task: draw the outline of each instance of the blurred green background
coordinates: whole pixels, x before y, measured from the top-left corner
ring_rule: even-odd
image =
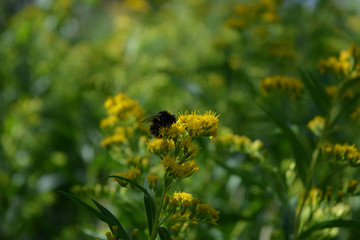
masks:
[[[0,4],[0,232],[0,239],[87,239],[82,228],[93,229],[96,223],[94,218],[75,206],[73,202],[58,194],[57,190],[69,191],[74,186],[80,184],[95,185],[100,178],[120,169],[113,169],[114,164],[109,164],[109,154],[99,144],[103,137],[99,127],[100,120],[105,116],[104,102],[107,96],[122,92],[139,101],[149,116],[161,110],[169,110],[174,113],[186,110],[212,110],[220,114],[220,123],[223,129],[227,127],[237,134],[246,135],[253,139],[260,139],[271,147],[281,141],[271,137],[273,127],[256,104],[259,93],[259,81],[270,75],[299,76],[299,67],[317,71],[317,64],[320,59],[335,55],[352,44],[360,43],[360,1],[272,0],[245,1],[225,0],[117,0],[2,0]],[[243,226],[234,227],[239,219],[246,219],[242,208],[255,213],[266,206],[266,200],[256,201],[249,198],[252,206],[239,206],[241,193],[230,186],[237,183],[219,168],[215,173],[221,181],[214,184],[212,191],[196,184],[189,188],[221,210],[224,216],[219,222],[219,227],[211,227],[209,233],[205,225],[199,226],[198,239],[209,234],[215,239],[231,239]],[[258,239],[259,227],[253,226],[238,239]],[[316,110],[310,107],[306,112],[294,113],[293,119],[309,120]],[[254,185],[252,190],[254,198],[264,197]],[[234,191],[230,194],[222,192],[224,183]],[[251,220],[265,217],[254,214]]]

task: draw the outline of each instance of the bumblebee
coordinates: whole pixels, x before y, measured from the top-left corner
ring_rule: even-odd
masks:
[[[142,122],[148,123],[146,122],[151,122],[150,128],[150,132],[153,136],[157,137],[161,137],[160,136],[159,130],[162,128],[171,126],[172,124],[176,122],[176,117],[169,112],[167,111],[161,111],[156,114],[156,115],[146,119]]]

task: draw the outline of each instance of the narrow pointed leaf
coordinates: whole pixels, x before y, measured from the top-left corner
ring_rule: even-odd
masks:
[[[162,227],[158,227],[157,230],[159,234],[161,240],[172,240],[172,238],[169,232],[166,228]]]
[[[300,69],[301,79],[304,84],[306,88],[309,92],[314,102],[322,114],[325,115],[328,110],[328,106],[329,98],[324,89],[318,82],[311,74],[311,73],[303,69]]]
[[[153,224],[155,216],[155,203],[153,198],[147,190],[143,187],[133,181],[123,177],[119,176],[109,176],[105,178],[111,178],[118,179],[126,181],[131,184],[138,189],[144,193],[144,201],[145,209],[147,217],[149,229],[150,233],[152,230]]]
[[[144,205],[147,219],[149,231],[149,235],[151,236],[153,228],[153,224],[155,220],[156,212],[156,207],[152,201],[144,194]],[[144,183],[144,187],[148,192],[152,191],[149,189],[148,182],[145,177]]]
[[[106,216],[108,217],[111,222],[109,223],[108,224],[111,230],[112,230],[112,226],[116,226],[118,227],[116,235],[117,235],[123,239],[126,240],[130,239],[129,238],[124,229],[116,217],[107,209],[102,205],[93,199],[92,200],[97,207],[100,211],[102,213]]]
[[[84,208],[88,211],[94,215],[99,219],[104,222],[109,224],[111,221],[108,217],[94,208],[84,202],[71,194],[62,191],[58,191],[62,194],[66,196],[74,201],[79,205]]]
[[[334,227],[341,228],[351,228],[351,229],[359,231],[360,227],[360,223],[359,221],[349,220],[344,220],[338,219],[340,220],[333,220],[327,221],[320,223],[314,225],[305,231],[301,233],[300,234],[298,238],[299,240],[302,239],[308,239],[309,236],[315,231],[328,228],[336,228]]]
[[[155,206],[151,200],[145,194],[144,197],[144,203],[147,219],[149,231],[150,236],[151,236],[154,222],[155,220],[155,213],[156,211]]]

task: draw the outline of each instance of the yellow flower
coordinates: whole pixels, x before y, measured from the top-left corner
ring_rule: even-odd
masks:
[[[101,120],[100,127],[100,128],[104,128],[114,126],[119,120],[116,116],[112,115],[113,116],[110,116],[106,118]]]
[[[170,140],[162,138],[156,138],[149,141],[147,142],[148,148],[150,151],[156,154],[159,154],[164,155],[170,152],[175,149],[175,145],[174,141],[170,139]]]
[[[131,134],[132,130],[132,128],[131,127],[127,127],[126,129],[123,127],[117,127],[116,126],[114,135],[106,137],[105,139],[101,141],[101,145],[103,146],[107,146],[113,143],[122,143],[126,141],[126,136],[127,134]]]
[[[321,73],[328,72],[332,72],[336,74],[339,74],[353,78],[354,77],[358,76],[359,73],[357,67],[358,69],[359,63],[355,66],[353,66],[353,62],[358,63],[359,61],[358,62],[360,55],[360,50],[357,46],[353,45],[346,50],[341,51],[338,58],[334,57],[328,57],[330,58],[324,60],[320,60],[318,66],[320,69]]]
[[[224,146],[229,147],[231,152],[244,152],[249,154],[252,155],[259,152],[263,146],[263,142],[259,140],[252,141],[246,136],[242,136],[231,133],[230,133],[223,135],[219,136],[216,140],[216,144]]]
[[[106,138],[102,140],[100,144],[102,145],[100,146],[107,146],[111,144],[113,142],[111,137],[106,137]]]
[[[167,212],[171,213],[171,220],[178,220],[196,222],[209,222],[215,225],[219,217],[219,212],[209,205],[204,203],[200,203],[198,199],[193,197],[192,194],[183,192],[174,192],[172,196],[166,194],[164,207],[165,207]]]
[[[324,118],[320,116],[315,116],[314,119],[313,119],[307,124],[307,128],[311,130],[316,136],[320,136],[321,132],[324,130],[325,126],[325,118]]]
[[[303,93],[304,89],[304,87],[301,81],[295,78],[292,78],[284,76],[274,76],[272,77],[268,77],[261,81],[260,84],[260,88],[263,93],[265,95],[273,91],[278,90],[289,93],[291,97],[291,99],[294,99],[298,97]]]
[[[356,145],[343,144],[345,145],[337,144],[333,145],[328,143],[323,146],[322,147],[324,154],[329,157],[332,157],[339,161],[343,161],[348,162],[351,166],[356,167],[360,165],[360,154],[359,150],[354,146]]]
[[[194,218],[195,218],[199,221],[206,221],[211,223],[215,225],[217,225],[217,221],[219,218],[219,216],[220,212],[209,205],[205,203],[202,203],[197,205],[196,212]]]
[[[128,97],[124,94],[121,93],[113,97],[110,97],[106,100],[104,105],[107,110],[108,117],[101,121],[100,127],[103,128],[115,125],[118,122],[132,118],[134,118],[137,122],[141,122],[143,118],[144,114],[144,110],[140,106],[138,102]]]
[[[190,176],[198,170],[198,166],[195,161],[187,161],[181,164],[176,161],[175,157],[173,157],[169,155],[168,155],[164,157],[162,161],[161,161],[164,166],[166,172],[168,172],[175,178],[185,178]]]
[[[199,200],[193,197],[192,194],[184,192],[174,192],[172,196],[167,195],[167,211],[173,214],[171,219],[177,219],[190,220],[189,217],[192,216],[196,207],[199,202]],[[185,212],[188,211],[187,213]]]
[[[204,115],[200,115],[195,112],[190,113],[186,112],[183,114],[179,114],[179,116],[178,123],[182,124],[190,136],[193,138],[204,136],[216,137],[217,133],[218,123],[218,114],[217,116],[215,112],[210,111],[206,111]]]
[[[328,85],[325,89],[326,93],[328,94],[331,99],[335,99],[337,92],[338,87],[335,85],[330,85],[329,87]]]

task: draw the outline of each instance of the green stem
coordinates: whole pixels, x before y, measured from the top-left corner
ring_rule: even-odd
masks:
[[[155,240],[157,235],[157,226],[158,228],[161,224],[160,220],[161,218],[162,212],[162,208],[164,204],[165,196],[167,192],[170,188],[172,184],[171,183],[167,186],[166,184],[164,187],[161,196],[160,200],[160,204],[158,208],[156,208],[156,212],[155,219],[153,226],[152,231],[150,238],[150,240]],[[166,178],[167,176],[165,174],[164,179],[164,183],[166,183]]]

